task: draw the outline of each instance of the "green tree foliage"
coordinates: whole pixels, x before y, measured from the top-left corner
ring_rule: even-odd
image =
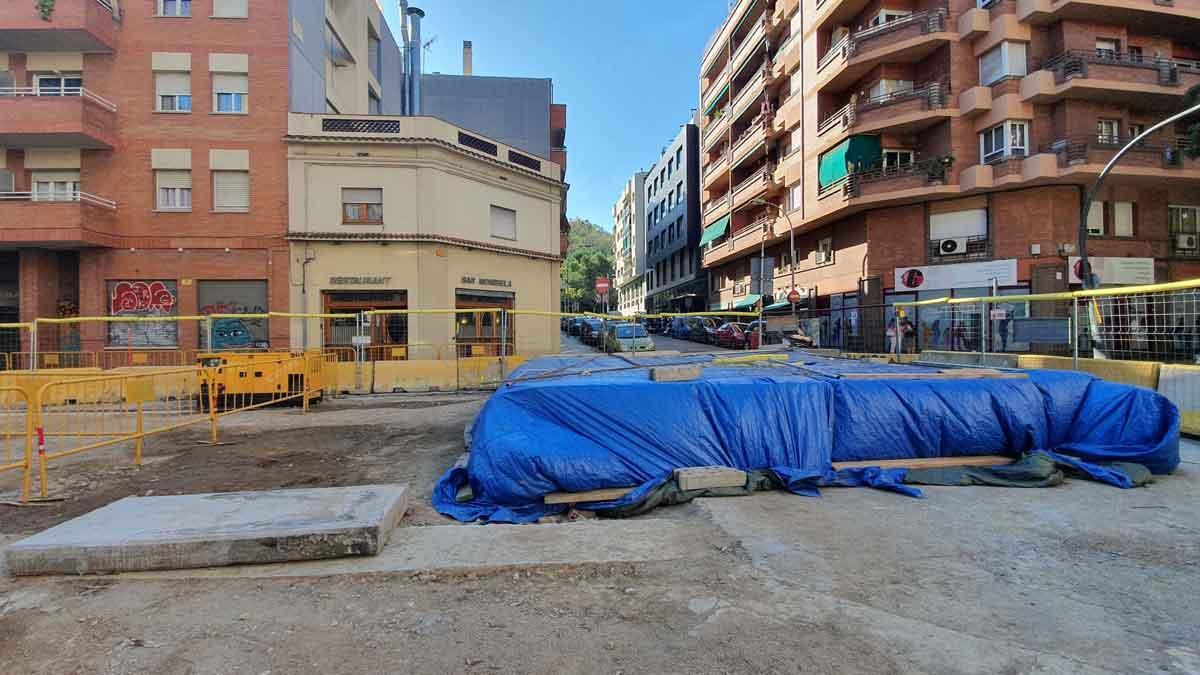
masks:
[[[1188,128],[1188,143],[1184,151],[1187,156],[1192,159],[1200,158],[1200,122],[1193,122]],[[1189,89],[1185,96],[1183,109],[1187,109],[1200,105],[1200,85],[1196,85]]]
[[[612,235],[595,224],[583,219],[570,219],[569,251],[561,269],[562,285],[562,300],[572,309],[577,308],[581,311],[594,311],[598,309],[594,288],[596,277],[605,276],[611,279],[613,274]]]

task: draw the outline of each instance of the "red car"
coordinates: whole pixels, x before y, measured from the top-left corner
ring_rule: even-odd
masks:
[[[730,348],[741,349],[747,348],[748,341],[753,338],[748,337],[747,331],[748,325],[744,323],[730,322],[722,324],[715,332],[714,340],[717,345]],[[757,340],[754,339],[756,345]]]

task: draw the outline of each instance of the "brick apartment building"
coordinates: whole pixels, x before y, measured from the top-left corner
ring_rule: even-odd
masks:
[[[821,316],[822,342],[850,348],[880,349],[891,302],[936,297],[1053,292],[1078,284],[1073,268],[1082,193],[1126,140],[1180,108],[1187,89],[1200,83],[1200,0],[795,0],[740,0],[709,43],[700,71],[703,219],[710,244],[703,253],[713,309],[762,304],[790,313],[785,297],[794,285],[804,298],[802,316]],[[1200,164],[1183,156],[1183,125],[1157,134],[1128,156],[1109,179],[1090,218],[1088,250],[1103,284],[1127,284],[1200,277],[1200,252],[1196,239],[1200,199]],[[919,346],[936,348],[945,337],[932,314],[919,316]],[[790,260],[789,233],[796,238],[796,260]],[[765,238],[768,249],[761,263],[758,249]]]
[[[292,0],[283,3],[242,0],[57,0],[49,5],[15,1],[0,3],[0,323],[58,316],[179,316],[290,310],[289,278],[287,133],[289,112],[389,115],[409,115],[404,53],[372,0]],[[178,329],[163,323],[88,323],[68,329],[38,331],[41,351],[95,350],[120,347],[197,348],[203,338],[196,322],[180,322]],[[287,346],[288,320],[248,321],[230,346]],[[565,109],[544,105],[543,156],[565,158]],[[0,335],[0,349],[15,350],[16,334]]]

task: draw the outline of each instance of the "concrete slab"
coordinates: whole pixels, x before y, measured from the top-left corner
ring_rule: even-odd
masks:
[[[264,563],[377,554],[407,509],[407,485],[379,485],[369,486],[126,498],[13,544],[4,549],[8,572],[13,575],[80,574],[205,567],[250,563]]]
[[[324,561],[134,573],[121,576],[142,579],[320,577],[352,574],[439,573],[481,573],[500,570],[595,564],[663,561],[701,558],[729,539],[706,522],[648,518],[632,520],[596,520],[544,525],[455,525],[399,528],[393,534],[391,543],[377,556]]]
[[[651,368],[651,379],[655,382],[675,382],[695,380],[701,377],[703,370],[700,365],[683,365],[679,366],[668,366]]]

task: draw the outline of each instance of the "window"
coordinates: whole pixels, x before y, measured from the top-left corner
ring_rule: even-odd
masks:
[[[156,111],[163,112],[186,113],[192,110],[190,82],[190,72],[156,72],[155,76],[156,96]]]
[[[1119,51],[1119,41],[1110,39],[1096,39],[1095,44],[1096,53],[1097,57],[1104,59],[1114,59],[1117,55]]]
[[[1171,234],[1195,234],[1200,233],[1200,206],[1183,206],[1173,205],[1168,207],[1169,230]]]
[[[677,148],[675,158],[675,163],[676,167],[682,167],[682,148]]]
[[[1131,202],[1119,202],[1114,202],[1113,216],[1114,222],[1114,236],[1119,237],[1132,237],[1134,234],[1134,204]]]
[[[870,22],[870,26],[876,26],[902,19],[910,15],[912,12],[896,10],[889,10],[885,9],[880,11]]]
[[[191,0],[158,0],[158,15],[164,17],[191,17]]]
[[[493,237],[515,240],[517,239],[517,232],[516,211],[498,206],[492,205],[490,210],[491,212],[491,233]]]
[[[1143,48],[1139,46],[1129,46],[1127,49],[1128,55],[1131,62],[1140,63],[1144,61],[1144,55]]]
[[[1099,119],[1097,123],[1097,141],[1101,144],[1117,144],[1120,139],[1120,132],[1121,124],[1120,120],[1106,119]]]
[[[248,0],[213,0],[213,5],[212,18],[247,18],[248,14]]]
[[[967,209],[945,213],[931,214],[929,218],[929,229],[931,241],[958,238],[987,237],[988,227],[988,214],[987,209]]]
[[[212,172],[213,186],[214,211],[221,212],[248,212],[250,204],[250,180],[248,171],[218,170]]]
[[[992,163],[1011,157],[1022,157],[1026,154],[1027,144],[1027,122],[1021,121],[1007,121],[980,133],[982,163]]]
[[[213,109],[215,113],[230,114],[243,114],[247,113],[248,97],[248,78],[247,74],[213,73]]]
[[[371,90],[368,95],[368,114],[377,115],[381,114],[381,101],[378,95]]]
[[[157,190],[157,210],[164,211],[190,211],[192,207],[192,187],[191,172],[187,170],[156,170],[155,174]]]
[[[77,96],[81,94],[82,78],[79,74],[71,75],[35,75],[34,80],[37,96]]]
[[[831,237],[827,237],[819,240],[816,253],[816,264],[819,265],[833,264],[833,246]]]
[[[342,188],[343,224],[383,224],[383,197],[381,188]]]
[[[1087,231],[1089,236],[1104,236],[1105,232],[1105,211],[1106,203],[1102,202],[1093,202],[1088,213]]]
[[[787,207],[789,211],[797,210],[803,202],[803,182],[798,180],[788,188],[788,202]]]
[[[32,187],[32,200],[37,201],[79,201],[79,171],[57,171],[55,172],[33,172],[31,179]]]
[[[666,178],[668,178],[672,175],[674,167],[674,158],[668,159],[666,174]]]
[[[1008,77],[1020,77],[1027,74],[1026,44],[1021,42],[1004,41],[981,56],[979,60],[979,79],[981,85],[990,85]]]
[[[914,159],[914,151],[901,149],[884,149],[882,154],[883,168],[888,169],[893,169],[913,164]]]
[[[375,78],[377,82],[382,82],[381,65],[381,40],[375,35],[369,32],[368,37],[368,61],[369,69]]]
[[[870,98],[875,99],[881,99],[893,94],[901,92],[911,92],[914,87],[912,80],[881,79],[872,86],[869,92]]]

